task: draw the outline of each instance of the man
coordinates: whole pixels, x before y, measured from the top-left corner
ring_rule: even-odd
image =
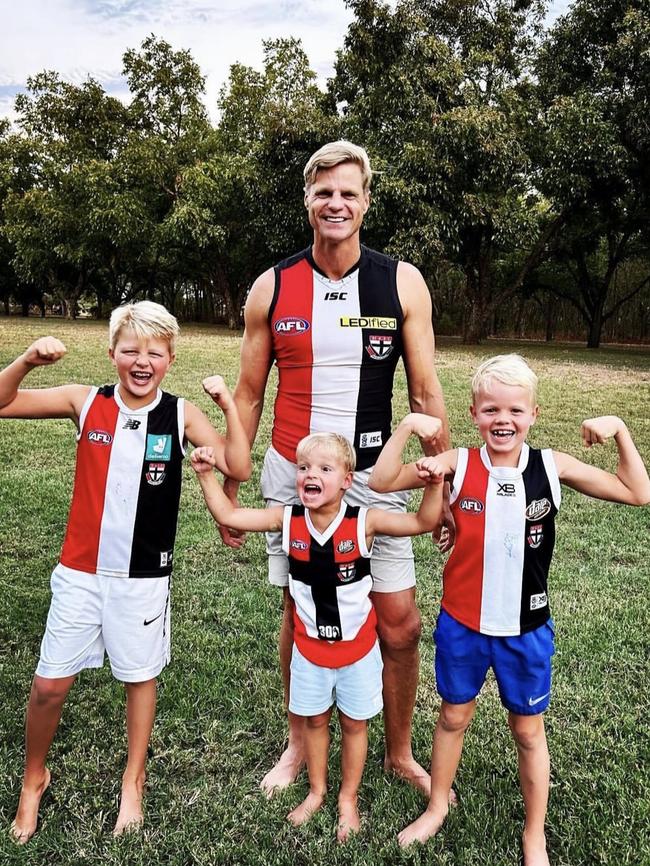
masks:
[[[370,470],[390,434],[393,375],[399,356],[404,358],[411,409],[442,418],[443,431],[436,443],[436,452],[449,447],[448,427],[443,397],[435,369],[430,295],[418,269],[360,246],[360,228],[370,202],[371,171],[366,151],[346,141],[328,143],[312,156],[305,167],[305,203],[314,235],[313,246],[263,273],[253,284],[246,305],[239,379],[233,396],[252,444],[258,428],[269,371],[275,359],[279,374],[272,438],[262,473],[262,492],[269,506],[295,502],[295,447],[310,432],[331,431],[346,435],[359,455],[355,481],[346,498],[354,504],[404,510],[408,494],[376,495],[366,487]],[[415,602],[415,574],[410,539],[377,538],[372,558],[373,594],[384,665],[385,769],[393,771],[428,795],[430,783],[428,773],[414,760],[411,749],[411,722],[418,678],[420,619]],[[287,700],[293,635],[293,607],[288,592],[288,563],[278,535],[268,537],[269,581],[284,588],[285,603],[280,638],[280,658]],[[302,719],[289,713],[289,745],[276,765],[260,784],[268,794],[293,782],[304,763]],[[223,541],[233,547],[241,546],[242,538],[221,526]],[[232,500],[236,498],[237,484],[227,479],[225,489]]]

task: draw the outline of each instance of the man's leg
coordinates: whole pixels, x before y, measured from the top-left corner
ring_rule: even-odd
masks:
[[[63,704],[75,680],[75,676],[56,678],[46,678],[36,674],[32,684],[26,717],[26,753],[23,783],[17,812],[11,827],[11,833],[16,842],[23,844],[29,840],[36,830],[40,800],[50,781],[50,773],[46,766],[47,755],[60,721]]]
[[[413,758],[411,743],[412,718],[418,680],[419,664],[419,650],[418,646],[421,629],[421,619],[415,603],[415,587],[395,592],[372,592],[372,600],[378,617],[378,631],[384,666],[383,677],[384,718],[386,749],[384,766],[419,789],[427,798],[430,794],[430,776]]]
[[[510,712],[508,721],[517,747],[519,766],[520,781],[525,809],[525,823],[522,840],[524,866],[549,866],[544,829],[550,781],[550,762],[542,714],[534,715],[520,715]]]
[[[270,798],[276,790],[281,790],[293,783],[305,764],[304,735],[305,719],[287,710],[288,718],[288,744],[278,761],[262,780],[260,786]],[[281,671],[283,680],[285,705],[288,709],[290,686],[290,668],[293,645],[294,622],[293,617],[293,603],[287,587],[283,587],[284,604],[279,639],[279,651]]]
[[[148,746],[156,712],[156,678],[141,682],[125,682],[126,696],[126,712],[128,747],[127,765],[123,777],[119,814],[113,831],[114,835],[119,835],[128,829],[137,827],[143,823],[142,800],[146,777],[145,770]]]

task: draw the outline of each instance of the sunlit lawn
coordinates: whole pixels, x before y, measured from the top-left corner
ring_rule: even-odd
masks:
[[[369,757],[361,793],[364,830],[345,850],[334,843],[335,800],[299,832],[285,822],[286,813],[307,792],[305,776],[288,792],[268,803],[258,791],[258,781],[282,747],[285,730],[276,649],[281,595],[266,584],[263,540],[253,536],[238,554],[222,547],[187,467],[177,547],[173,603],[173,662],[160,679],[158,716],[152,742],[144,833],[114,841],[111,835],[125,755],[122,688],[105,669],[84,673],[71,693],[51,755],[52,787],[44,799],[38,835],[21,850],[0,834],[0,863],[121,864],[342,864],[398,862],[487,866],[519,863],[522,814],[514,750],[493,682],[483,691],[457,779],[459,805],[438,837],[425,848],[402,854],[395,843],[396,833],[424,807],[416,792],[382,773],[382,727],[379,719],[371,723]],[[649,508],[633,509],[592,501],[565,490],[550,586],[558,637],[552,704],[546,718],[552,761],[552,787],[548,821],[549,848],[554,866],[650,864],[650,727],[647,708],[650,677],[650,576],[648,564]],[[49,575],[57,558],[67,515],[74,462],[74,430],[70,422],[0,422],[0,700],[0,824],[7,829],[17,803],[22,769],[24,710],[49,603]],[[574,347],[495,343],[468,349],[450,340],[438,346],[438,363],[456,445],[477,443],[467,410],[469,374],[479,360],[502,349],[522,351],[540,375],[541,416],[531,435],[531,445],[556,447],[613,469],[616,448],[583,452],[578,438],[580,420],[598,414],[619,414],[626,419],[646,461],[650,461],[650,351],[613,349],[590,352]],[[32,374],[29,385],[112,382],[112,369],[105,355],[106,323],[0,319],[0,363],[3,367],[46,327],[67,343],[70,354],[58,366]],[[165,387],[196,402],[220,425],[218,415],[200,390],[202,376],[219,371],[234,386],[238,365],[239,337],[208,327],[186,326]],[[414,726],[414,751],[426,764],[438,701],[433,687],[431,633],[439,601],[441,560],[427,538],[417,540],[418,598],[424,622],[420,684]],[[269,398],[255,451],[256,476],[244,487],[243,500],[259,504],[259,468],[269,433],[271,403]],[[401,371],[396,384],[395,415],[405,412],[405,382]],[[332,788],[338,781],[338,736],[336,732],[331,763]]]

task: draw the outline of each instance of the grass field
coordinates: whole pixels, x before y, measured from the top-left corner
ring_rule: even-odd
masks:
[[[361,793],[364,832],[343,850],[334,843],[335,800],[298,832],[283,817],[306,794],[306,777],[269,804],[258,791],[258,781],[282,748],[285,731],[276,647],[281,595],[266,584],[263,539],[254,536],[239,554],[222,547],[187,466],[177,546],[173,604],[173,662],[160,678],[158,716],[152,740],[144,833],[112,839],[125,752],[122,687],[112,679],[109,668],[83,673],[72,691],[51,754],[52,786],[42,802],[40,831],[24,849],[11,844],[6,831],[17,803],[22,771],[24,710],[49,603],[49,575],[58,555],[66,521],[74,463],[74,429],[68,421],[4,421],[0,423],[0,803],[0,864],[335,864],[422,863],[450,866],[494,866],[519,863],[522,814],[514,750],[493,683],[484,688],[457,779],[459,805],[440,834],[426,847],[401,853],[395,836],[424,806],[415,791],[382,773],[382,720],[371,722],[369,757]],[[649,508],[635,509],[588,500],[565,489],[550,589],[558,640],[551,707],[546,717],[553,772],[547,836],[553,866],[650,864],[650,724],[647,717],[650,676],[650,569],[648,565]],[[597,414],[619,414],[626,420],[647,463],[650,459],[650,352],[633,350],[586,351],[574,347],[494,343],[472,349],[444,341],[437,354],[455,444],[477,444],[467,411],[469,374],[479,360],[502,349],[522,351],[540,375],[541,416],[529,440],[535,446],[552,446],[613,469],[615,447],[584,452],[579,442],[579,421]],[[31,388],[74,381],[96,384],[114,380],[105,350],[105,323],[0,319],[0,366],[4,366],[46,329],[65,341],[70,353],[59,365],[30,375]],[[239,338],[213,328],[186,326],[166,388],[190,398],[221,423],[199,387],[203,375],[220,371],[232,386],[237,376]],[[437,704],[432,678],[431,632],[440,596],[441,558],[426,538],[417,541],[418,599],[424,622],[420,684],[414,724],[414,753],[426,765]],[[270,400],[254,452],[255,476],[244,488],[243,500],[259,504],[258,474],[270,424]],[[406,411],[403,373],[396,383],[395,415]],[[338,732],[330,762],[332,788],[338,785]]]

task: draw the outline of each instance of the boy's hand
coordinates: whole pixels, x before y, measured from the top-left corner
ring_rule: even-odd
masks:
[[[67,352],[65,345],[59,340],[51,336],[46,336],[38,339],[31,344],[25,351],[23,355],[24,361],[31,366],[41,366],[53,364],[62,358]]]
[[[442,429],[442,423],[439,418],[420,413],[410,413],[405,420],[409,425],[412,433],[418,436],[424,442],[433,442],[438,436]]]
[[[418,477],[428,483],[434,483],[436,484],[443,483],[445,479],[445,473],[444,468],[434,456],[420,458],[415,464],[417,471]]]
[[[594,444],[602,444],[608,439],[615,437],[618,432],[622,429],[624,423],[618,416],[602,416],[595,418],[585,420],[581,426],[581,434],[583,443],[586,447],[590,447]]]
[[[210,473],[216,464],[214,453],[214,449],[210,446],[202,446],[194,449],[190,457],[192,467],[197,474]]]
[[[222,410],[224,411],[232,405],[233,401],[232,396],[221,375],[214,375],[204,379],[202,384],[205,391]]]

